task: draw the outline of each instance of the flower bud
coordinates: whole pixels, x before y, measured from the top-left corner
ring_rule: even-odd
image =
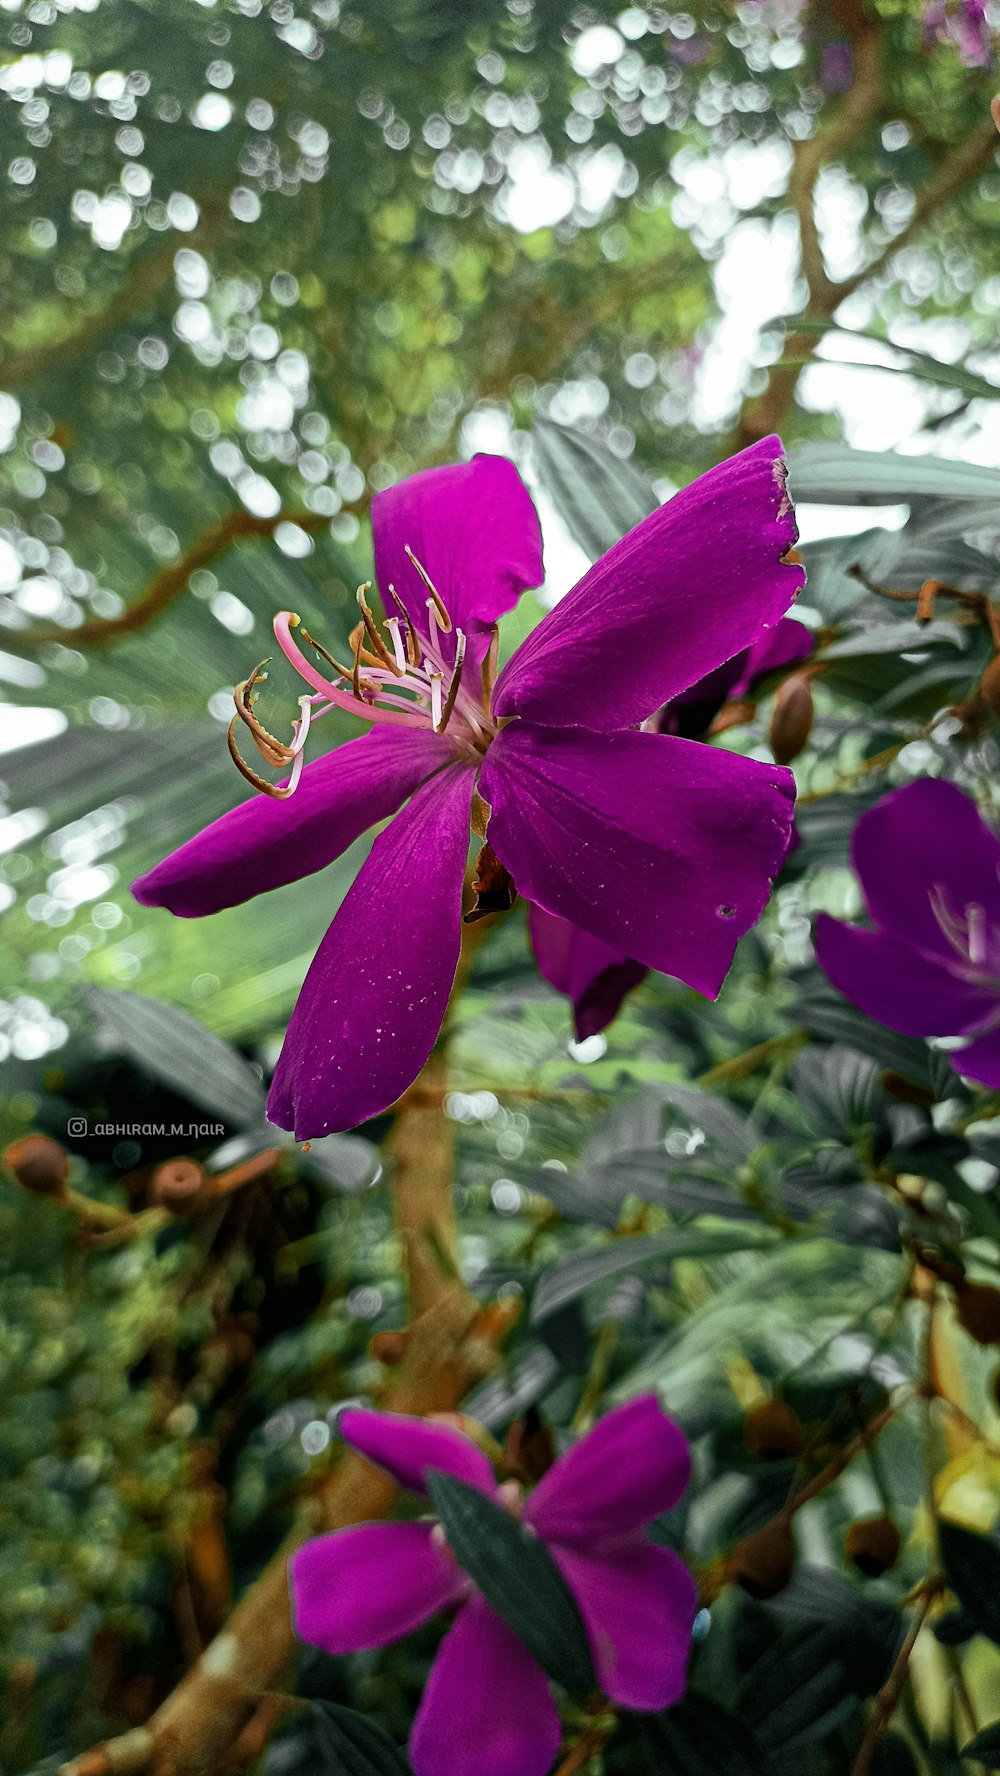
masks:
[[[552,1430],[534,1407],[522,1418],[515,1419],[509,1427],[504,1449],[502,1466],[504,1471],[520,1478],[530,1484],[535,1484],[542,1479],[558,1458]]]
[[[743,1427],[744,1441],[749,1452],[763,1460],[774,1460],[797,1456],[802,1446],[802,1433],[800,1421],[792,1408],[783,1401],[772,1399],[755,1406],[746,1416]]]
[[[406,1354],[409,1341],[409,1334],[406,1330],[396,1331],[387,1330],[376,1333],[372,1339],[371,1346],[372,1356],[378,1361],[388,1366],[395,1366],[402,1362]]]
[[[803,671],[789,676],[778,689],[771,721],[769,740],[776,764],[787,765],[800,755],[808,741],[813,723],[814,710],[809,675]]]
[[[203,1168],[195,1161],[185,1158],[179,1158],[163,1163],[154,1170],[151,1183],[151,1199],[174,1214],[184,1216],[199,1212],[205,1205],[211,1193],[208,1178]]]
[[[901,1546],[900,1532],[891,1518],[885,1515],[855,1520],[846,1531],[844,1545],[846,1558],[866,1577],[876,1577],[891,1569],[897,1561]]]
[[[789,1516],[780,1514],[737,1546],[727,1564],[727,1575],[752,1597],[765,1601],[779,1593],[790,1583],[794,1570],[796,1551]]]
[[[41,1135],[29,1135],[7,1147],[2,1154],[3,1163],[24,1189],[36,1194],[62,1200],[66,1198],[69,1161],[67,1153],[54,1139]]]
[[[1000,1345],[1000,1289],[992,1285],[975,1283],[964,1280],[955,1284],[955,1309],[958,1322],[971,1338],[981,1346]]]

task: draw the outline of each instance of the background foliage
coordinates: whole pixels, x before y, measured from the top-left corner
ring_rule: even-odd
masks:
[[[263,1125],[263,1084],[308,960],[357,867],[360,846],[320,877],[201,924],[140,910],[127,895],[133,877],[244,793],[224,748],[231,688],[267,649],[272,611],[292,606],[336,652],[345,649],[352,588],[370,573],[369,495],[417,467],[478,447],[511,449],[540,496],[551,559],[596,557],[649,506],[730,449],[780,425],[797,502],[872,507],[870,529],[805,544],[816,720],[799,760],[798,849],[716,1006],[657,976],[636,991],[605,1039],[572,1045],[566,1009],[534,974],[517,911],[488,931],[449,1030],[432,1162],[454,1167],[461,1272],[477,1299],[524,1310],[466,1407],[497,1437],[536,1409],[562,1434],[614,1401],[654,1385],[696,1445],[696,1480],[682,1521],[661,1526],[697,1565],[711,1613],[688,1702],[663,1721],[574,1728],[594,1770],[849,1772],[929,1573],[929,1625],[900,1676],[899,1708],[870,1765],[885,1773],[975,1769],[959,1751],[1000,1715],[997,1354],[956,1329],[948,1266],[989,1282],[1000,1264],[998,1101],[960,1083],[941,1049],[888,1033],[839,1000],[811,963],[810,914],[858,909],[847,846],[857,816],[891,785],[932,772],[996,803],[996,721],[978,688],[993,645],[974,603],[939,598],[929,626],[882,593],[935,581],[990,595],[999,559],[995,235],[1000,192],[989,72],[965,69],[953,44],[925,45],[918,0],[578,8],[559,0],[193,4],[193,0],[4,1],[0,21],[5,226],[0,244],[0,677],[18,747],[4,755],[3,1140],[41,1129],[68,1147],[74,1197],[61,1206],[2,1184],[1,1767],[22,1772],[148,1720],[335,1470],[334,1406],[384,1386],[407,1313],[389,1186],[407,1161],[390,1119],[301,1153]],[[438,1636],[430,1629],[381,1657],[299,1661],[297,1694],[351,1706],[402,1743]],[[345,1757],[337,1712],[261,1705],[230,1759],[284,1773]],[[888,1514],[903,1535],[899,1562],[872,1578],[843,1555],[849,1523]],[[746,1414],[772,1396],[795,1409],[796,1440],[762,1455],[747,1444]],[[66,1134],[76,1120],[219,1125],[211,1140]],[[904,451],[856,449],[865,410],[899,397],[910,422]],[[720,742],[765,756],[776,681]],[[795,1576],[757,1536],[793,1502]],[[189,1200],[168,1199],[162,1168],[187,1155],[208,1170]],[[808,363],[872,364],[851,406]],[[261,711],[281,733],[292,681],[274,668]],[[506,624],[509,648],[543,608],[529,598]]]

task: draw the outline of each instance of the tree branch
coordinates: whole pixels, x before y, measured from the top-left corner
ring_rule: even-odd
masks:
[[[151,624],[185,588],[192,574],[221,555],[239,537],[271,537],[280,523],[291,523],[308,532],[321,531],[329,522],[328,516],[306,510],[284,510],[271,517],[259,517],[241,508],[228,512],[205,529],[174,563],[158,572],[137,599],[118,615],[108,618],[94,618],[71,630],[55,625],[22,632],[8,632],[7,646],[31,650],[56,642],[78,646],[102,646]]]
[[[807,320],[829,321],[841,303],[878,273],[994,159],[997,150],[996,127],[988,119],[946,155],[926,185],[918,192],[911,220],[860,270],[840,282],[828,278],[813,210],[816,185],[823,168],[839,158],[883,108],[883,92],[880,68],[881,43],[879,27],[856,0],[843,0],[839,10],[854,53],[855,81],[834,116],[812,139],[796,148],[788,194],[798,217],[801,248],[801,266],[808,285]],[[780,428],[791,406],[803,359],[812,360],[823,334],[796,330],[786,334],[780,359],[772,368],[767,390],[745,404],[730,448],[739,449]]]
[[[177,243],[172,233],[149,254],[136,255],[126,281],[109,303],[87,317],[74,329],[58,338],[25,349],[5,352],[0,359],[0,387],[11,390],[38,379],[67,360],[85,353],[116,327],[130,324],[172,280]],[[203,248],[211,244],[227,221],[226,211],[213,204],[200,204],[201,218],[196,229],[184,237],[185,244]]]

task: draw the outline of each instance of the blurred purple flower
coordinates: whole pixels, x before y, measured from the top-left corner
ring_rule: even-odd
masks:
[[[820,53],[819,68],[819,83],[827,94],[836,95],[849,90],[854,81],[854,55],[852,45],[846,41],[834,41],[824,45]]]
[[[984,68],[991,66],[993,59],[993,36],[987,20],[987,0],[926,0],[923,17],[924,49],[931,48],[944,39],[952,40],[966,66]]]
[[[771,436],[709,471],[625,536],[533,630],[495,680],[495,622],[542,573],[540,538],[534,507],[511,462],[494,456],[422,473],[376,496],[372,510],[376,571],[389,615],[383,638],[363,596],[353,664],[326,676],[299,649],[291,612],[274,619],[277,643],[311,688],[290,748],[266,733],[252,711],[253,678],[237,690],[237,706],[269,763],[290,765],[289,785],[259,799],[232,810],[133,885],[137,900],[187,917],[210,913],[323,868],[374,823],[397,815],[377,840],[312,962],[289,1026],[267,1103],[270,1120],[306,1139],[354,1126],[390,1106],[417,1076],[439,1033],[457,966],[470,821],[486,835],[495,870],[531,903],[714,998],[728,970],[738,939],[759,918],[790,843],[794,781],[789,771],[637,729],[658,707],[766,633],[802,585],[802,569],[783,559],[797,537],[779,441]],[[314,707],[343,707],[374,728],[302,770],[300,752]]]
[[[958,1073],[994,1089],[1000,1088],[1000,838],[981,816],[974,802],[951,783],[927,778],[890,793],[857,821],[851,855],[875,929],[856,928],[822,914],[815,935],[816,959],[838,990],[868,1015],[910,1037],[967,1036],[975,1040],[949,1057]]]
[[[467,1483],[516,1513],[545,1544],[576,1601],[587,1633],[598,1682],[611,1701],[629,1709],[659,1712],[684,1693],[697,1596],[693,1576],[675,1553],[648,1540],[645,1526],[677,1503],[689,1482],[690,1452],[682,1431],[649,1394],[613,1410],[553,1466],[524,1502],[512,1482],[499,1488],[486,1456],[460,1432],[419,1419],[355,1408],[342,1412],[338,1429],[348,1442],[411,1491],[426,1493],[425,1473],[435,1469]],[[417,1776],[545,1776],[562,1738],[559,1717],[545,1673],[455,1562],[439,1525],[422,1521],[359,1525],[309,1542],[291,1557],[291,1580],[295,1626],[300,1638],[334,1655],[390,1644],[446,1608],[459,1612],[438,1651],[410,1734],[409,1755]]]

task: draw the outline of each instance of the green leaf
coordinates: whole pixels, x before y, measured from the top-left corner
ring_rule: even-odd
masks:
[[[787,1631],[768,1646],[747,1674],[736,1696],[736,1712],[749,1721],[767,1748],[786,1750],[812,1742],[833,1731],[858,1708],[858,1698],[839,1638],[824,1625],[815,1623]]]
[[[833,1043],[843,1043],[876,1060],[882,1068],[896,1072],[920,1085],[930,1086],[929,1050],[923,1041],[903,1036],[873,1021],[843,1001],[824,1000],[803,995],[797,1009],[800,1023],[810,1034]]]
[[[574,540],[595,561],[660,504],[652,485],[635,465],[614,455],[602,442],[581,431],[538,417],[533,428],[535,459],[540,479]]]
[[[158,1080],[234,1128],[249,1127],[264,1121],[266,1098],[258,1073],[231,1045],[205,1030],[195,1019],[176,1008],[126,989],[83,988],[83,995],[109,1040]]]
[[[940,1548],[948,1583],[979,1631],[1000,1646],[1000,1538],[981,1535],[943,1518],[939,1527]]]
[[[432,1468],[426,1472],[427,1487],[453,1554],[493,1609],[513,1631],[547,1673],[571,1693],[583,1696],[594,1690],[596,1682],[587,1635],[572,1596],[545,1546],[528,1528],[475,1488]]]
[[[992,1770],[1000,1770],[1000,1720],[979,1732],[961,1751],[961,1757],[977,1761]]]
[[[712,1258],[743,1251],[771,1249],[780,1237],[770,1229],[755,1225],[737,1228],[683,1228],[662,1234],[614,1242],[551,1267],[543,1273],[534,1290],[531,1311],[532,1322],[536,1325],[597,1284],[627,1274],[655,1261],[689,1257]]]
[[[917,652],[933,646],[962,646],[962,635],[957,625],[949,622],[932,622],[922,625],[911,620],[861,626],[856,633],[825,648],[821,656],[824,662],[878,655],[897,655],[902,652]]]
[[[996,499],[1000,492],[1000,473],[994,468],[957,460],[926,456],[906,456],[893,452],[858,451],[843,444],[822,442],[805,444],[789,455],[790,486],[794,499],[853,504],[870,504],[908,502],[917,499]]]
[[[313,1747],[317,1765],[323,1776],[411,1776],[411,1765],[386,1732],[367,1716],[345,1706],[324,1700],[312,1700],[309,1705],[313,1712]]]
[[[648,1768],[659,1776],[721,1776],[766,1776],[767,1766],[764,1752],[752,1729],[743,1721],[712,1699],[690,1691],[683,1701],[663,1714],[641,1720],[640,1733],[648,1759]]]

